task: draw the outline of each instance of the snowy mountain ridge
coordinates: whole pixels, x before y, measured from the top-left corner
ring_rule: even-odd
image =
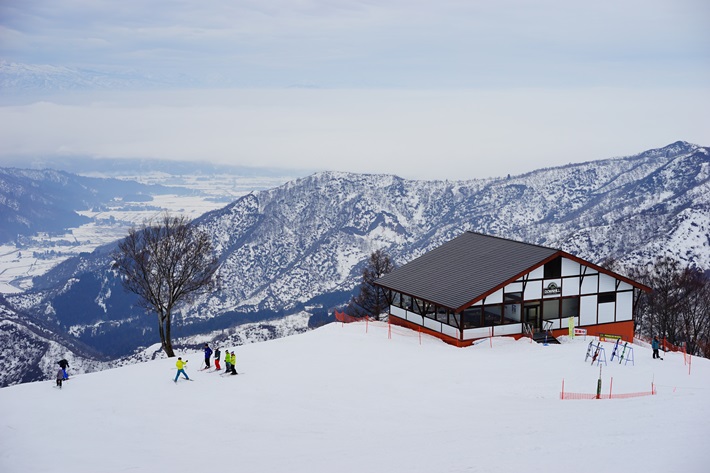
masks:
[[[186,340],[206,334],[221,334],[247,323],[276,327],[286,315],[305,313],[324,321],[334,308],[346,303],[359,282],[362,265],[373,249],[384,249],[399,266],[468,230],[485,233],[562,249],[594,263],[613,257],[622,268],[647,264],[664,253],[705,269],[710,268],[710,154],[707,148],[679,141],[667,147],[633,156],[545,169],[509,178],[466,181],[411,181],[388,175],[363,175],[328,171],[296,180],[278,187],[246,195],[225,207],[203,215],[194,222],[212,236],[221,265],[219,271],[222,289],[175,313],[174,336]],[[59,330],[73,333],[79,340],[110,357],[124,357],[157,341],[153,317],[136,309],[134,299],[123,291],[110,268],[111,245],[67,261],[34,282],[34,291],[7,297],[10,302]]]

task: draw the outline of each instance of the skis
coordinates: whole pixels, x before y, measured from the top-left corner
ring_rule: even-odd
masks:
[[[592,365],[593,365],[597,358],[600,352],[600,342],[598,342],[597,345],[596,349],[592,358],[591,366]]]
[[[235,374],[235,375],[239,375],[241,373],[236,372],[236,373],[227,372],[229,373],[223,373],[219,375],[222,377],[227,376]],[[241,374],[243,374],[242,372]]]
[[[593,344],[593,340],[589,343],[585,358],[585,363],[588,360],[592,353],[591,354]]]
[[[625,342],[620,358],[619,364],[621,364],[622,361],[625,355],[626,347],[627,349],[628,342]]]
[[[617,351],[621,339],[619,337],[616,342],[611,355],[610,361],[614,361],[613,360],[616,355]]]

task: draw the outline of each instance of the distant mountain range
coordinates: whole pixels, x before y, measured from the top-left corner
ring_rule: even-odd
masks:
[[[596,263],[613,258],[621,268],[647,264],[660,255],[669,255],[702,268],[710,269],[710,148],[679,142],[633,156],[545,169],[506,178],[469,181],[411,181],[388,175],[365,175],[330,172],[315,174],[275,188],[248,194],[223,208],[204,215],[194,222],[211,235],[221,264],[222,289],[178,311],[174,332],[185,339],[200,334],[209,339],[246,323],[276,324],[291,314],[309,314],[313,320],[326,321],[333,308],[347,302],[357,285],[364,262],[373,249],[384,249],[399,266],[468,230],[485,233],[561,249]],[[110,245],[68,260],[34,282],[33,291],[5,297],[16,309],[110,357],[125,356],[156,341],[153,316],[144,314],[121,288],[111,268]]]
[[[244,86],[244,83],[237,78],[216,74],[202,75],[197,70],[195,74],[164,72],[150,72],[121,68],[88,69],[44,64],[31,64],[0,61],[0,97],[12,98],[28,94],[38,97],[59,92],[149,90],[183,89],[190,88],[212,88]],[[307,86],[295,85],[295,87],[309,87]]]
[[[0,89],[4,94],[29,92],[36,93],[49,93],[61,91],[109,90],[150,89],[173,87],[183,87],[199,85],[194,78],[182,75],[174,76],[164,75],[160,76],[125,70],[115,71],[72,68],[62,66],[13,63],[5,61],[0,61]]]

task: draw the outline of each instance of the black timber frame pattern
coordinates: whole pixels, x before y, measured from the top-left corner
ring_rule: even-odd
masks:
[[[628,283],[637,288],[650,293],[650,288],[560,250],[483,234],[474,232],[467,232],[432,250],[375,281],[376,285],[435,304],[455,312],[459,312],[544,264],[560,256],[564,257]]]

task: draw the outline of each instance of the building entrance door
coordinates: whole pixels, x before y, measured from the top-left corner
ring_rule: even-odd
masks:
[[[536,331],[541,328],[540,306],[538,302],[533,304],[525,304],[524,309],[524,322],[528,324]]]

